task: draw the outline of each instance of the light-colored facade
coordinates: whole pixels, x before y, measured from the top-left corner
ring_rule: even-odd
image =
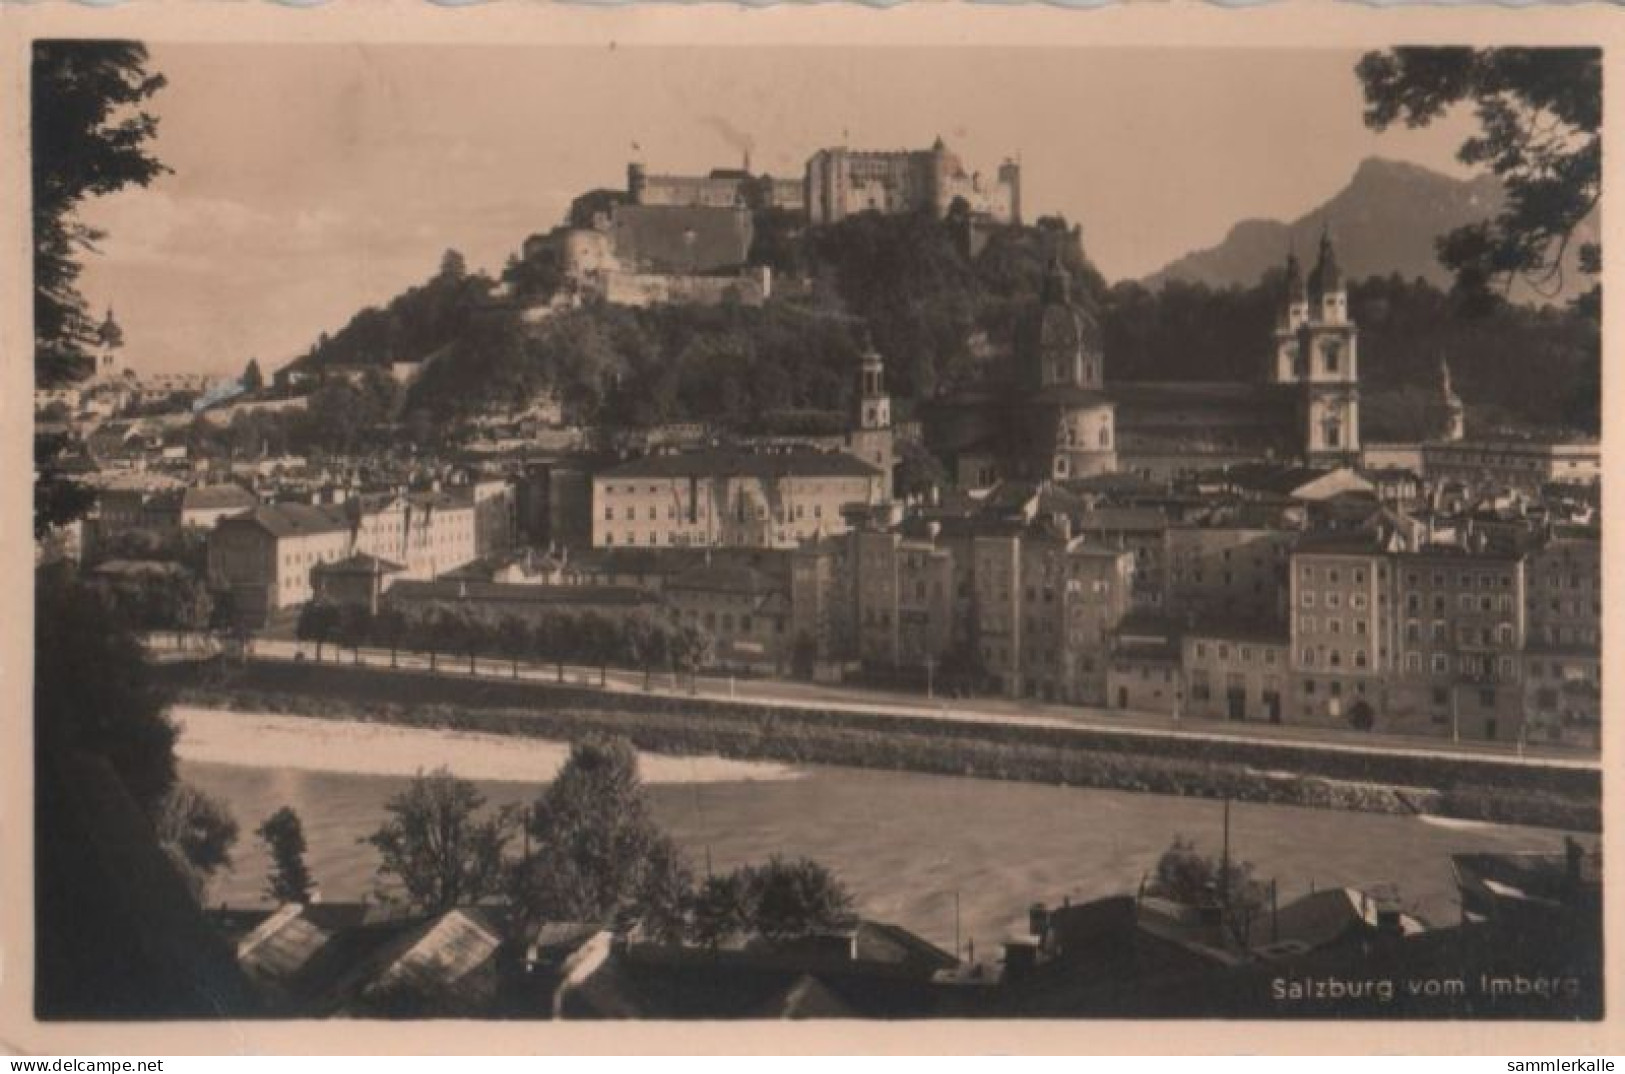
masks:
[[[1547,483],[1596,484],[1601,477],[1601,447],[1596,441],[1513,440],[1465,439],[1460,441],[1428,443],[1422,447],[1423,476],[1430,482],[1456,481],[1475,488],[1490,487],[1514,489],[1536,494]]]
[[[1358,538],[1320,540],[1298,548],[1291,561],[1290,580],[1292,697],[1284,704],[1283,720],[1338,726],[1373,726],[1386,705],[1385,686],[1394,664],[1389,609],[1393,582],[1385,553],[1372,539]]]
[[[1192,630],[1183,634],[1181,648],[1186,694],[1183,714],[1194,717],[1240,721],[1283,722],[1290,677],[1290,639],[1284,627],[1279,631],[1257,631],[1227,627]]]
[[[842,452],[788,451],[765,453],[716,449],[645,457],[597,474],[593,481],[593,546],[602,548],[726,546],[790,548],[809,538],[846,532],[845,508],[882,502],[883,495],[881,471]]]
[[[1357,330],[1348,313],[1348,300],[1344,280],[1329,235],[1322,235],[1317,261],[1306,284],[1295,256],[1289,256],[1287,267],[1288,306],[1276,332],[1270,379],[1275,384],[1296,386],[1299,392],[1298,415],[1303,457],[1312,465],[1356,462],[1360,456],[1358,346]]]
[[[1019,163],[1007,160],[1001,165],[995,179],[985,179],[978,173],[967,173],[961,160],[939,138],[929,150],[874,151],[854,150],[843,147],[821,149],[808,160],[805,171],[805,205],[810,224],[830,224],[868,210],[890,215],[929,211],[941,219],[957,199],[962,199],[972,215],[987,217],[1000,224],[1016,224],[1021,222],[1021,180]]]

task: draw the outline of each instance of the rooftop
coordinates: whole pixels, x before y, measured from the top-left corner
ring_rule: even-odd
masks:
[[[609,469],[599,474],[598,479],[653,478],[700,478],[716,476],[742,476],[769,479],[785,477],[853,477],[872,478],[880,475],[878,469],[843,452],[823,452],[811,450],[756,452],[724,448],[695,451],[648,455]]]

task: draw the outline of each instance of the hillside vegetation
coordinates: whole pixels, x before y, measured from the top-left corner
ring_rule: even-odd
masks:
[[[960,220],[862,214],[829,227],[795,230],[776,220],[760,231],[752,256],[805,278],[761,307],[677,305],[636,309],[591,302],[527,324],[521,312],[549,298],[559,278],[516,258],[504,273],[510,297],[493,299],[490,279],[466,273],[453,253],[436,276],[378,309],[367,309],[301,359],[309,367],[432,358],[401,412],[438,426],[494,407],[519,408],[545,390],[559,393],[573,419],[621,428],[691,420],[745,432],[782,426],[786,415],[827,415],[848,410],[859,353],[869,339],[887,359],[887,384],[906,414],[912,402],[977,384],[1010,382],[1049,259],[1059,253],[1072,275],[1074,298],[1101,320],[1111,380],[1256,380],[1263,375],[1284,293],[1282,273],[1274,268],[1249,287],[1172,282],[1155,291],[1129,281],[1110,288],[1087,260],[1078,231],[1052,217],[1029,227],[997,228],[971,257]],[[1599,423],[1600,352],[1595,293],[1571,307],[1539,309],[1505,303],[1469,311],[1428,281],[1393,276],[1367,278],[1351,285],[1351,312],[1359,324],[1363,383],[1371,395],[1369,439],[1414,435],[1411,399],[1435,388],[1439,358],[1448,359],[1475,426],[1553,426],[1595,433]]]

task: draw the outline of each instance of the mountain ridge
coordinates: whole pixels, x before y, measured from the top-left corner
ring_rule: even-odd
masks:
[[[1211,286],[1253,286],[1264,272],[1280,266],[1293,248],[1304,260],[1312,256],[1323,228],[1329,230],[1337,246],[1340,263],[1351,278],[1397,273],[1407,279],[1420,277],[1444,289],[1452,284],[1452,274],[1437,261],[1435,239],[1458,227],[1494,217],[1505,202],[1501,181],[1487,173],[1461,180],[1414,163],[1375,156],[1362,160],[1347,183],[1319,205],[1291,221],[1252,217],[1235,222],[1220,243],[1182,255],[1139,281],[1154,290],[1173,280]],[[1565,260],[1564,287],[1555,297],[1537,296],[1525,286],[1514,287],[1513,298],[1519,301],[1566,301],[1591,285],[1575,266],[1579,242],[1595,240],[1595,221],[1587,221]]]

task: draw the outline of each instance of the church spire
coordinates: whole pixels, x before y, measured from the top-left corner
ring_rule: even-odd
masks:
[[[1321,299],[1328,295],[1344,291],[1344,281],[1343,274],[1338,262],[1328,225],[1323,224],[1316,264],[1309,277],[1309,289],[1314,299]]]

